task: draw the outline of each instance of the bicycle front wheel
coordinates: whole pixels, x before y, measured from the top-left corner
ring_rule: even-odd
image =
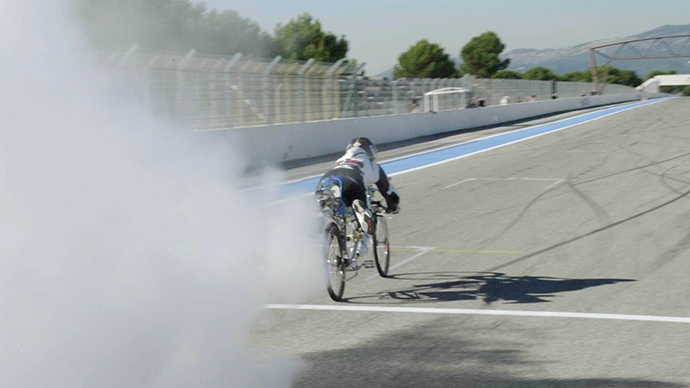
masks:
[[[376,232],[374,233],[373,240],[375,249],[374,250],[375,262],[378,273],[383,277],[388,277],[388,274],[390,262],[390,244],[389,240],[387,220],[385,215],[378,215],[377,218]]]
[[[332,300],[336,301],[340,301],[344,292],[345,284],[345,276],[343,255],[344,247],[340,232],[336,225],[331,225],[328,230],[326,250],[326,260],[327,290]]]

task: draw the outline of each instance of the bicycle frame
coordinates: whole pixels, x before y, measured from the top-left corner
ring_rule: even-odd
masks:
[[[371,187],[366,188],[366,206],[375,213],[376,219],[373,236],[374,246],[374,260],[366,260],[356,263],[354,269],[351,254],[357,253],[361,248],[360,244],[366,236],[355,216],[354,209],[345,205],[341,197],[342,189],[342,182],[338,179],[323,179],[316,191],[317,199],[323,218],[322,232],[326,238],[328,250],[326,254],[326,263],[328,267],[328,282],[327,289],[329,294],[334,301],[340,301],[344,291],[346,282],[357,276],[361,268],[374,266],[382,277],[388,277],[390,250],[386,218],[386,209],[381,202],[372,200],[378,189]],[[377,240],[379,231],[383,232],[385,237],[382,241],[384,248],[383,255],[378,251],[379,247]],[[333,241],[336,237],[340,256],[334,259]],[[355,273],[348,279],[345,273]],[[353,223],[352,227],[348,228],[348,223]]]
[[[317,191],[318,200],[325,218],[322,230],[327,232],[332,225],[336,225],[343,241],[345,241],[345,252],[342,252],[342,257],[350,261],[350,249],[355,253],[363,237],[362,232],[359,227],[348,228],[347,223],[356,223],[352,209],[345,206],[340,197],[335,195],[334,191],[338,193],[338,190],[332,190],[330,185]],[[360,263],[356,268],[352,269],[348,268],[349,271],[357,271],[365,265]],[[343,192],[341,186],[339,192]],[[348,231],[352,232],[348,236]]]

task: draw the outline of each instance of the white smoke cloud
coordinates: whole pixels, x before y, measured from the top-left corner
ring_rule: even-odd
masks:
[[[246,358],[247,333],[261,304],[276,295],[293,302],[322,291],[317,250],[304,225],[307,214],[304,204],[285,206],[259,206],[236,187],[245,162],[230,145],[209,144],[202,135],[165,127],[112,88],[108,76],[91,68],[85,58],[86,51],[66,1],[4,0],[0,4],[0,160],[0,386],[28,388],[117,387],[287,387],[296,369],[294,363],[272,364],[270,374]],[[277,196],[275,192],[262,194],[263,199]]]

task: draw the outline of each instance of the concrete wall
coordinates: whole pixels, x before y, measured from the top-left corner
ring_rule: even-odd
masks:
[[[561,99],[470,109],[443,111],[436,113],[417,113],[372,117],[345,119],[221,130],[205,131],[204,135],[218,137],[217,141],[231,141],[241,147],[250,159],[251,164],[276,163],[326,155],[342,151],[350,140],[358,136],[366,136],[376,143],[380,144],[411,139],[424,136],[521,120],[548,114],[638,100],[644,97],[651,98],[662,97],[658,94],[635,93],[637,94],[613,95]]]

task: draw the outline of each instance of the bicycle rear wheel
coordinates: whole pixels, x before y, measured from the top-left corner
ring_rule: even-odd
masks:
[[[327,290],[332,300],[336,301],[340,301],[344,292],[345,284],[345,276],[343,254],[344,246],[339,229],[336,225],[331,225],[328,230],[325,261],[327,280]]]
[[[389,240],[387,220],[385,215],[377,215],[377,220],[376,231],[373,237],[375,262],[377,270],[380,276],[384,277],[388,277],[388,274],[390,262],[390,244]]]

